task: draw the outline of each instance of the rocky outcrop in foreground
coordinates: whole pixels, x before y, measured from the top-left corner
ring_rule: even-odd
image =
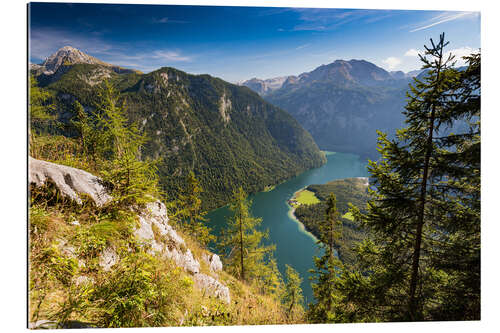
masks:
[[[29,157],[29,176],[28,180],[30,184],[37,186],[42,186],[50,182],[54,183],[62,195],[77,202],[78,204],[82,204],[81,194],[87,194],[95,202],[98,207],[104,205],[113,198],[107,193],[102,181],[97,177],[83,170],[40,160]]]
[[[136,237],[148,243],[151,247],[150,251],[171,259],[180,267],[181,267],[193,276],[195,286],[204,291],[205,295],[216,297],[228,303],[230,302],[230,295],[229,288],[214,278],[206,274],[200,272],[200,264],[194,257],[191,251],[186,245],[184,241],[168,223],[167,211],[165,205],[159,201],[147,205],[146,210],[139,216],[140,226],[135,232]],[[222,269],[222,264],[219,258],[215,253],[207,256],[210,269],[214,272],[218,271]]]
[[[169,219],[165,205],[159,201],[148,203],[146,207],[139,215],[139,226],[134,232],[135,236],[144,243],[150,253],[172,260],[187,272],[192,275],[195,286],[203,291],[205,295],[218,298],[228,303],[230,302],[230,295],[229,288],[221,283],[213,277],[200,272],[200,264],[184,241],[168,223]],[[43,186],[49,181],[55,184],[61,194],[81,204],[80,194],[86,194],[100,207],[112,199],[98,177],[82,170],[57,164],[34,159],[29,157],[29,183],[36,186]],[[119,261],[119,257],[112,248],[107,248],[102,252],[99,263],[104,270],[110,270]],[[212,273],[222,270],[222,264],[219,257],[215,254],[206,254],[203,258],[207,263]],[[72,253],[71,248],[63,248],[65,252]]]

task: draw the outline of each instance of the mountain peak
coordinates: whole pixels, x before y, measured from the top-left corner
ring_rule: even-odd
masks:
[[[388,72],[372,63],[365,60],[351,59],[350,61],[339,59],[327,65],[322,65],[310,72],[299,75],[300,81],[306,82],[321,81],[327,81],[336,82],[340,84],[360,84],[369,86],[378,85],[382,82],[393,79]]]
[[[98,64],[108,66],[112,66],[104,62],[81,51],[71,46],[64,46],[58,50],[53,54],[46,59],[42,64],[45,69],[45,74],[53,74],[58,70],[60,66],[70,64],[70,65],[83,63],[88,64]]]

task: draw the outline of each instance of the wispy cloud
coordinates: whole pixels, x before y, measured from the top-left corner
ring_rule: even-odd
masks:
[[[150,58],[157,59],[168,61],[180,62],[187,61],[191,61],[192,59],[191,57],[183,55],[180,52],[176,51],[160,50],[156,50],[158,51],[154,51],[152,56]]]
[[[394,15],[394,13],[386,13],[386,11],[378,10],[351,10],[327,9],[321,8],[323,9],[293,9],[300,14],[299,19],[301,22],[293,27],[292,31],[325,31],[332,30],[349,23],[357,22],[357,24],[370,24],[390,17]]]
[[[396,68],[396,67],[402,63],[402,62],[399,58],[395,57],[388,57],[382,61],[386,66],[387,64],[388,69],[392,70]]]
[[[172,19],[167,17],[163,17],[159,18],[153,18],[152,21],[153,24],[180,24],[189,23],[189,21],[179,20]]]
[[[418,53],[423,54],[421,51],[417,50],[412,48],[412,49],[407,50],[404,55],[404,56],[411,57],[418,57]]]
[[[464,59],[463,58],[464,56],[468,56],[473,53],[478,53],[480,49],[473,48],[466,46],[465,47],[461,47],[459,48],[453,49],[445,53],[445,58],[446,58],[450,55],[448,54],[452,54],[455,56],[454,61],[456,61],[456,66],[464,66],[466,63]]]
[[[311,45],[310,43],[306,43],[306,44],[301,45],[295,48],[295,50],[299,50],[307,47]]]
[[[452,12],[453,13],[448,12],[446,13],[442,13],[436,16],[424,23],[420,26],[411,30],[410,31],[410,32],[414,32],[430,28],[437,25],[447,22],[474,15],[474,16],[478,14],[477,12],[458,12],[460,13]]]

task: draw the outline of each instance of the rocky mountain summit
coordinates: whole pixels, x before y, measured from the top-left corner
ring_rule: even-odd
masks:
[[[258,78],[254,78],[239,83],[239,85],[247,86],[248,87],[262,96],[266,95],[269,93],[282,87],[282,86],[287,80],[290,76],[280,76],[282,77],[277,77],[263,80]]]
[[[148,204],[138,215],[139,224],[134,233],[137,239],[147,247],[150,254],[174,261],[177,266],[182,268],[191,275],[194,285],[208,296],[215,297],[227,303],[231,301],[229,288],[217,280],[217,272],[222,271],[222,264],[220,258],[216,255],[207,251],[199,258],[195,258],[192,251],[187,246],[184,240],[169,223],[166,206],[158,200]],[[106,204],[112,199],[106,192],[101,180],[89,173],[79,169],[39,160],[29,157],[29,184],[36,187],[42,186],[51,183],[60,191],[61,195],[78,203],[82,203],[81,196],[86,195],[99,206]],[[105,270],[110,270],[120,259],[113,247],[108,247],[100,254],[99,265]],[[75,249],[68,245],[65,239],[61,239],[58,243],[61,251],[70,257],[75,256]],[[200,271],[200,260],[204,260],[209,269],[208,275]],[[89,278],[85,276],[80,276],[76,278],[76,284],[89,282]],[[73,225],[79,225],[79,221],[73,221]]]
[[[266,96],[282,88],[292,87],[293,85],[308,84],[315,82],[330,82],[339,85],[350,85],[377,86],[398,84],[403,81],[406,82],[419,74],[422,70],[417,70],[406,73],[402,71],[387,71],[365,60],[359,60],[353,59],[348,61],[339,59],[329,64],[322,65],[310,72],[305,72],[299,75],[292,75],[266,79],[251,78],[238,84],[248,87],[262,96]]]
[[[41,64],[30,64],[30,70],[38,74],[41,74],[49,76],[57,73],[61,67],[79,64],[88,64],[105,66],[116,72],[139,72],[132,69],[127,69],[104,62],[77,49],[71,46],[64,46],[51,55]]]
[[[45,73],[48,74],[55,73],[60,66],[64,64],[76,64],[80,63],[93,64],[97,64],[107,66],[113,66],[110,64],[108,64],[77,49],[70,46],[64,46],[55,53],[48,57],[41,65],[41,66],[45,67]]]

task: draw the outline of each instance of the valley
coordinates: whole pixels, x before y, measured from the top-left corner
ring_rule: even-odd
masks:
[[[421,43],[445,25],[459,27],[467,22],[478,22],[479,13],[392,11],[334,9],[153,5],[31,3],[28,7],[29,33],[27,158],[28,162],[28,326],[32,329],[299,324],[481,320],[481,55],[477,36],[452,41],[453,50],[442,32],[426,46]]]
[[[305,223],[305,230],[303,223],[295,218],[292,207],[288,204],[288,200],[298,191],[313,184],[323,184],[333,180],[354,177],[367,177],[366,160],[361,159],[358,155],[345,153],[336,153],[326,152],[327,163],[320,167],[309,170],[279,185],[274,189],[268,192],[260,192],[251,196],[253,203],[251,210],[254,216],[263,218],[262,230],[269,229],[269,240],[265,243],[277,245],[275,253],[280,271],[284,273],[286,264],[290,265],[295,268],[303,279],[301,287],[304,293],[306,303],[313,301],[312,291],[309,278],[312,274],[308,271],[314,267],[312,260],[312,256],[321,256],[322,253],[316,244],[317,238],[310,232],[311,228]],[[220,234],[226,226],[226,218],[231,215],[227,206],[208,212],[206,217],[215,234]]]

